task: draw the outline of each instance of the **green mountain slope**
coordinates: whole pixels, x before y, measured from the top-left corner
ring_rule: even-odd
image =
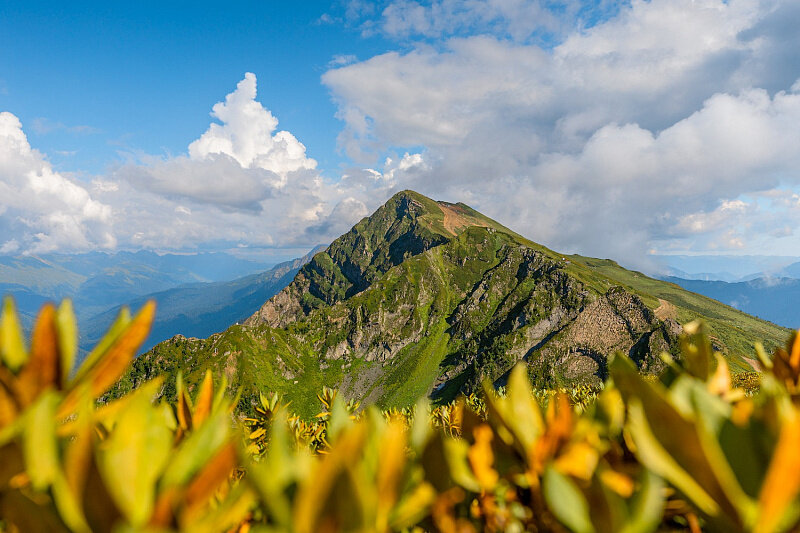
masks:
[[[207,367],[225,375],[233,388],[241,388],[246,402],[255,400],[259,391],[277,390],[285,394],[301,414],[314,415],[315,395],[323,385],[339,387],[346,396],[386,406],[405,406],[424,393],[445,401],[462,391],[474,390],[485,378],[502,384],[508,370],[519,360],[527,361],[532,378],[544,385],[599,382],[605,377],[607,356],[618,349],[630,354],[643,371],[658,371],[663,364],[657,354],[674,350],[680,322],[707,315],[717,344],[737,369],[751,368],[743,357],[751,352],[749,342],[779,343],[785,338],[785,330],[669,284],[623,269],[613,262],[558,254],[526,239],[464,205],[436,202],[409,190],[398,194],[305,265],[289,286],[265,303],[247,322],[203,340],[177,337],[158,345],[136,361],[120,392],[158,374],[182,371],[189,384],[198,382]]]

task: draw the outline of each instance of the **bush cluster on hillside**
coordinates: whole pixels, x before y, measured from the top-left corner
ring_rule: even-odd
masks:
[[[320,413],[312,419],[297,418],[277,394],[262,393],[255,416],[242,420],[233,415],[236,402],[209,373],[198,389],[190,392],[178,378],[175,403],[153,402],[164,385],[158,378],[110,404],[97,401],[124,372],[150,328],[155,308],[148,304],[133,318],[125,311],[78,369],[73,369],[78,335],[69,302],[42,308],[27,348],[12,303],[6,300],[0,322],[0,531],[193,531],[286,531],[309,532],[358,531],[517,531],[634,532],[684,530],[776,532],[796,530],[800,525],[800,344],[796,334],[770,358],[760,350],[757,354],[765,373],[760,377],[733,378],[724,359],[714,352],[701,324],[685,325],[680,362],[668,359],[667,370],[657,379],[644,379],[625,355],[617,354],[609,365],[610,378],[601,389],[534,391],[523,366],[515,368],[504,391],[491,390],[434,408],[424,398],[412,409],[365,408],[327,388],[319,394]]]

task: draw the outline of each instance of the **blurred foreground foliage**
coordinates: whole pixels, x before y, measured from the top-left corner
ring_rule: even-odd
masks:
[[[686,324],[679,361],[664,355],[668,369],[656,379],[642,377],[628,358],[618,353],[609,364],[610,378],[602,389],[581,388],[568,391],[532,391],[524,366],[514,368],[504,389],[467,397],[448,405],[433,407],[423,398],[414,408],[381,410],[343,399],[334,389],[324,389],[319,396],[321,412],[311,420],[300,419],[276,394],[262,394],[253,418],[239,419],[233,413],[238,399],[225,396],[226,386],[208,374],[196,391],[188,391],[178,377],[176,404],[154,401],[165,385],[157,379],[110,403],[97,401],[125,371],[149,329],[156,309],[149,303],[133,317],[124,310],[101,342],[75,370],[77,329],[69,302],[42,308],[27,348],[12,302],[6,299],[0,321],[0,531],[234,532],[437,531],[637,532],[687,530],[776,532],[797,530],[800,525],[800,344],[796,334],[770,358],[756,347],[763,374],[732,376],[722,355],[714,352],[701,323]]]

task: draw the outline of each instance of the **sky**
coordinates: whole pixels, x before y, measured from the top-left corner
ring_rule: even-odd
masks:
[[[654,254],[727,254],[800,256],[800,31],[800,2],[789,0],[656,0],[569,2],[546,0],[407,0],[316,2],[15,2],[0,0],[0,254],[152,249],[158,251],[230,250],[279,259],[296,256],[341,234],[401,189],[412,189],[440,200],[466,203],[532,239],[563,252],[614,258],[627,265],[652,270]]]

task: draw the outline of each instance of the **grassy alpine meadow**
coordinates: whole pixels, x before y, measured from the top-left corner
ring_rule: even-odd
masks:
[[[796,531],[800,525],[800,338],[794,333],[771,357],[757,345],[753,356],[764,372],[732,375],[725,359],[715,351],[702,322],[685,324],[678,357],[663,355],[667,369],[657,377],[644,377],[628,357],[618,353],[609,364],[609,376],[602,387],[583,386],[567,390],[533,390],[526,368],[518,364],[501,390],[485,386],[482,391],[433,408],[425,397],[408,409],[363,406],[326,387],[307,400],[319,407],[317,416],[301,417],[275,391],[261,391],[254,416],[235,415],[239,397],[226,394],[225,376],[209,373],[191,391],[180,374],[173,384],[156,377],[113,401],[100,400],[126,371],[152,324],[156,306],[149,302],[133,316],[126,310],[76,369],[78,333],[70,302],[44,306],[26,343],[12,299],[5,299],[0,326],[0,531],[233,532],[439,531],[634,532],[669,531],[769,532]]]

